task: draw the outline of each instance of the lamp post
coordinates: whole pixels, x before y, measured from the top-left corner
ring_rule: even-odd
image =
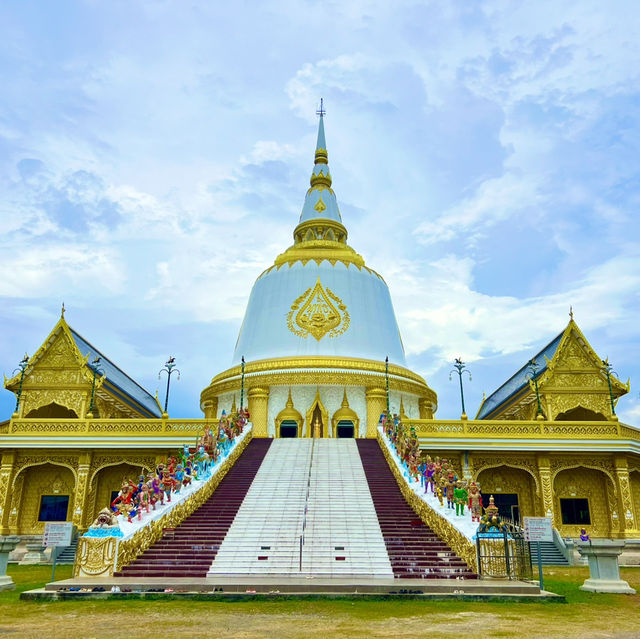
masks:
[[[20,370],[20,381],[18,390],[16,394],[16,404],[14,414],[16,416],[18,415],[20,399],[21,397],[24,378],[26,369],[28,365],[29,357],[25,352],[25,355],[19,364],[17,368],[13,371],[12,375],[14,375]]]
[[[540,398],[537,377],[537,371],[539,367],[535,359],[531,359],[527,365],[528,371],[526,375],[527,379],[533,381],[535,389],[537,402],[537,418],[542,420],[543,415]]]
[[[99,366],[102,357],[96,356],[92,361],[90,367],[92,369],[93,375],[92,387],[90,404],[88,417],[93,418],[95,396],[96,378],[99,373],[104,376],[104,372]]]
[[[170,380],[172,373],[177,372],[179,381],[180,377],[180,371],[176,368],[175,359],[173,356],[170,356],[164,366],[159,372],[158,379],[161,379],[161,373],[166,371],[167,375],[167,383],[165,399],[164,410],[164,414],[167,414],[168,403],[170,384]]]
[[[390,418],[390,405],[389,382],[389,360],[388,355],[385,359],[385,371],[386,393],[386,405],[387,417]]]
[[[612,366],[609,362],[608,359],[602,360],[602,369],[605,373],[607,377],[610,399],[611,410],[613,417],[616,417],[614,401],[612,389],[611,378],[611,373],[617,374],[612,370]]]
[[[462,414],[462,418],[466,420],[466,413],[464,401],[464,397],[462,379],[463,373],[467,373],[469,377],[469,381],[472,381],[472,377],[470,372],[465,366],[463,361],[460,357],[455,359],[454,369],[450,371],[449,376],[449,381],[452,381],[452,373],[457,373],[459,377],[460,392],[461,396]]]
[[[240,408],[240,412],[244,411],[243,410],[244,388],[245,365],[245,360],[244,356],[242,356],[241,361],[241,387]]]

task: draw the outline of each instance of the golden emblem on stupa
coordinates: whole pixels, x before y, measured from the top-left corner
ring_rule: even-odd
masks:
[[[287,316],[287,324],[290,331],[299,336],[305,338],[310,334],[319,341],[328,333],[329,337],[335,337],[343,333],[348,329],[350,322],[350,317],[345,304],[329,288],[324,288],[319,277],[314,287],[308,289],[294,301]]]

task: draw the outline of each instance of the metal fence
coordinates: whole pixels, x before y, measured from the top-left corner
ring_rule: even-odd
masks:
[[[501,530],[494,529],[489,532],[478,532],[476,538],[478,565],[478,573],[481,578],[487,579],[532,580],[533,576],[529,543],[525,539],[524,531],[521,527],[509,522],[505,522]]]

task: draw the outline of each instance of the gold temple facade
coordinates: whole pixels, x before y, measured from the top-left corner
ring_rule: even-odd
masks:
[[[68,325],[63,315],[36,353],[24,363],[24,371],[5,381],[5,388],[19,396],[18,411],[0,425],[0,534],[41,535],[48,516],[71,521],[83,531],[119,489],[123,476],[137,478],[186,443],[193,443],[203,430],[216,425],[222,412],[248,405],[254,437],[376,437],[380,416],[388,407],[418,433],[422,453],[449,459],[461,477],[480,482],[484,494],[492,493],[512,517],[549,515],[562,536],[577,536],[581,521],[593,536],[640,539],[640,430],[618,422],[614,407],[630,386],[619,381],[595,352],[574,321],[480,405],[476,419],[436,420],[437,396],[422,377],[408,369],[387,285],[350,246],[333,189],[321,116],[314,166],[299,223],[293,233],[294,243],[255,281],[238,338],[232,367],[214,377],[201,394],[200,408],[205,419],[173,420],[163,412],[159,402]]]
[[[416,430],[424,453],[449,459],[460,476],[480,482],[484,493],[508,496],[515,506],[514,517],[551,515],[561,536],[578,536],[580,526],[563,523],[562,500],[581,499],[588,501],[590,534],[599,537],[640,538],[640,430],[620,423],[611,410],[611,401],[628,392],[629,386],[611,377],[611,394],[601,361],[572,319],[537,381],[543,414],[536,416],[537,398],[531,380],[486,418],[450,420],[402,417],[405,423]],[[67,518],[83,531],[110,500],[124,476],[135,477],[150,470],[185,442],[193,442],[206,426],[217,423],[215,410],[206,419],[174,420],[157,410],[160,417],[143,416],[144,407],[137,408],[110,390],[106,375],[97,382],[95,414],[88,414],[94,377],[87,358],[75,346],[63,317],[29,363],[24,375],[19,412],[0,425],[0,534],[41,535],[45,522],[39,517],[43,496],[68,496]],[[336,423],[361,419],[349,406],[343,377],[329,373],[322,378],[325,384],[333,383],[342,395],[341,407],[332,414],[324,413],[329,432],[313,432],[314,410],[298,411],[293,404],[288,380],[282,379],[289,396],[284,410],[275,421],[295,422],[301,436],[336,436]],[[255,401],[265,395],[259,374],[245,383],[256,436],[267,436],[267,411],[256,410]],[[375,437],[379,414],[384,410],[385,389],[380,387],[368,396],[365,437]],[[405,382],[390,376],[390,392],[406,393]],[[6,380],[6,387],[16,392],[20,379]],[[231,390],[240,392],[240,378]]]

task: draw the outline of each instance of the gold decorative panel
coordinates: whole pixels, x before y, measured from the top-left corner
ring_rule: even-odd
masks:
[[[591,523],[590,525],[585,526],[592,537],[609,537],[611,533],[609,510],[607,506],[608,495],[607,490],[607,483],[611,483],[607,476],[600,471],[583,467],[578,467],[560,471],[556,476],[553,485],[555,505],[555,515],[554,524],[564,536],[578,537],[580,533],[580,526],[568,525],[563,525],[561,516],[560,499],[565,498],[588,498]]]
[[[18,526],[19,534],[43,534],[45,522],[38,521],[41,499],[43,495],[69,495],[69,502],[66,520],[71,521],[74,509],[75,479],[71,470],[62,466],[50,464],[45,464],[27,468],[24,472],[21,506],[18,510]]]
[[[339,336],[349,328],[350,318],[346,305],[329,288],[324,288],[319,277],[314,287],[308,289],[294,301],[287,316],[287,325],[289,330],[300,337],[307,338],[310,334],[319,342],[327,333],[330,338]]]

